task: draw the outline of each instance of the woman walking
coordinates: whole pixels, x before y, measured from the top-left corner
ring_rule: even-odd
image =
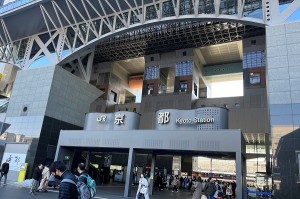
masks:
[[[202,188],[201,177],[198,177],[197,181],[195,183],[195,191],[194,191],[192,199],[201,199],[202,193]]]

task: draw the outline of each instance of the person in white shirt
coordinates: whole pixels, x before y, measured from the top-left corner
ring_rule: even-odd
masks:
[[[142,194],[143,195],[145,199],[149,199],[149,194],[148,189],[149,183],[147,179],[143,177],[145,176],[142,173],[139,181],[139,184],[136,196],[136,199],[138,199],[142,198]]]
[[[49,167],[45,166],[42,172],[42,177],[39,188],[38,189],[39,192],[43,192],[41,191],[47,192],[47,188],[50,175]]]

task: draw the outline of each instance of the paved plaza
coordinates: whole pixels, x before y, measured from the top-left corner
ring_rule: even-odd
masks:
[[[0,188],[0,198],[3,199],[29,199],[33,198],[42,199],[51,199],[58,198],[58,190],[48,189],[50,190],[46,193],[39,193],[35,196],[34,197],[28,194],[29,192],[29,188],[27,187],[20,187],[15,184],[16,183],[10,182],[5,186],[1,185]],[[123,198],[124,186],[121,184],[117,185],[107,185],[101,186],[97,188],[97,194],[95,198],[98,199],[119,199]],[[192,194],[190,192],[186,191],[172,192],[168,190],[164,190],[164,191],[155,192],[154,195],[150,196],[151,199],[166,199],[170,198],[181,199],[187,199],[192,198]],[[136,188],[138,187],[134,186],[132,190],[132,197],[130,198],[135,198]]]

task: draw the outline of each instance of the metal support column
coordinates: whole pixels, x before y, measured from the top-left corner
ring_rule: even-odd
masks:
[[[89,168],[90,156],[90,151],[86,151],[87,156],[86,154],[86,157],[85,168],[88,172]]]
[[[154,182],[155,168],[156,158],[156,154],[152,154],[151,165],[150,178],[149,193],[151,195],[153,195]]]
[[[236,198],[245,199],[246,199],[247,196],[245,192],[246,190],[246,160],[242,153],[240,152],[236,152],[236,185],[237,183],[236,192]]]
[[[132,148],[129,149],[128,160],[127,169],[126,173],[125,188],[124,197],[131,197],[131,190],[133,178],[133,172],[135,161],[135,150]]]

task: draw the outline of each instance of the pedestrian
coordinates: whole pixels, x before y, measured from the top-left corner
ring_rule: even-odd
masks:
[[[177,175],[173,180],[172,183],[173,187],[172,192],[176,191],[177,193],[178,191],[178,186],[179,182],[178,177]]]
[[[232,194],[232,187],[231,183],[229,183],[227,184],[226,193],[226,198],[231,199],[232,197],[231,198]]]
[[[204,191],[205,192],[208,199],[214,199],[214,195],[216,191],[217,190],[213,179],[209,178],[208,181],[205,186]]]
[[[49,171],[55,175],[55,178],[61,179],[62,181],[60,184],[58,198],[61,199],[74,199],[78,198],[78,192],[76,184],[77,184],[77,180],[76,176],[66,169],[66,166],[60,161],[56,161],[52,163],[49,169],[51,170]],[[64,183],[63,181],[64,179],[65,181]]]
[[[3,175],[4,177],[4,185],[6,185],[7,177],[7,175],[9,171],[9,167],[10,159],[7,159],[6,162],[3,163],[1,167],[1,173],[0,180],[0,184],[1,186],[1,182]]]
[[[39,185],[39,181],[41,180],[42,176],[42,172],[44,168],[44,165],[45,164],[41,163],[34,169],[32,177],[32,184],[29,194],[33,196],[37,194],[36,193],[38,189]]]
[[[40,185],[38,189],[38,192],[43,192],[41,191],[47,192],[47,188],[49,180],[50,174],[49,167],[47,166],[45,166],[42,172],[42,179],[40,183]]]
[[[234,181],[231,183],[232,187],[232,194],[235,198],[236,194],[236,182]]]
[[[195,183],[195,188],[192,199],[201,199],[202,195],[202,188],[201,177],[198,177],[197,181]]]
[[[51,173],[49,177],[48,185],[49,187],[53,187],[53,189],[56,189],[56,182],[55,175],[50,172],[50,170],[48,171]]]
[[[142,173],[139,181],[139,184],[136,196],[136,199],[149,199],[148,187],[149,185],[148,181],[144,176]]]
[[[83,163],[79,163],[77,169],[77,171],[79,174],[78,180],[81,182],[82,182],[87,185],[87,179],[88,175],[85,170],[85,164]]]

